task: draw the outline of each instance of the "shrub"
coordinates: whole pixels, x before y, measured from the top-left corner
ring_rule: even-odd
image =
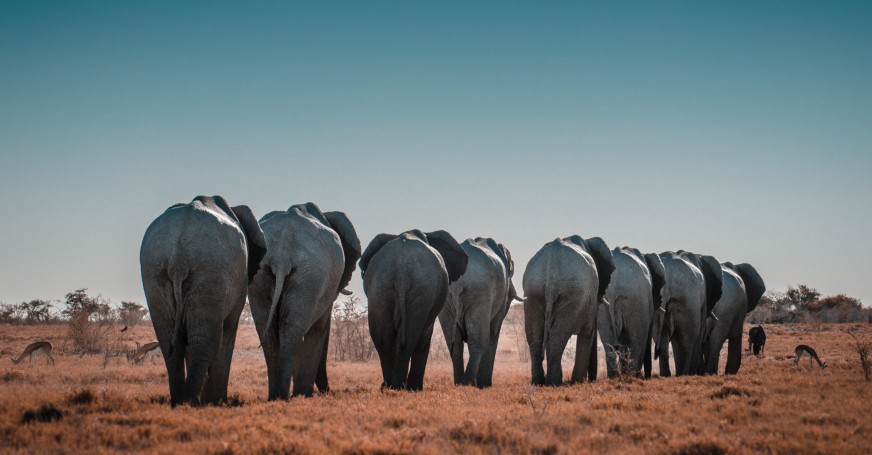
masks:
[[[365,361],[371,359],[374,353],[374,346],[371,341],[368,330],[368,316],[366,308],[362,305],[359,298],[352,295],[347,298],[334,307],[332,317],[329,349],[332,353],[333,358],[340,361]]]
[[[64,303],[66,307],[62,312],[68,319],[68,337],[72,343],[74,352],[81,355],[99,353],[109,348],[108,344],[109,336],[113,328],[113,313],[108,300],[99,297],[91,297],[87,295],[86,289],[79,289],[66,295]]]
[[[45,404],[35,410],[28,410],[23,413],[21,420],[22,425],[35,422],[46,422],[59,421],[63,416],[62,412],[53,405],[51,404]]]

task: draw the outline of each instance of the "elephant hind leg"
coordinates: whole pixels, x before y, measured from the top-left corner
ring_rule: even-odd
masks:
[[[293,381],[293,396],[312,396],[314,392],[314,384],[317,373],[320,366],[325,345],[330,315],[329,311],[322,319],[315,323],[305,335],[298,352],[296,356],[296,363]]]
[[[168,379],[170,392],[171,404],[173,407],[183,403],[183,398],[185,379],[185,350],[184,346],[180,346],[168,357],[164,356]]]
[[[320,360],[315,379],[315,383],[318,389],[319,393],[324,393],[329,392],[329,386],[326,367],[329,348],[329,344],[331,321],[329,317],[328,318],[325,337]],[[331,310],[330,314],[332,314]]]
[[[649,332],[649,335],[646,340],[644,349],[642,355],[642,360],[644,372],[644,378],[649,380],[652,376],[652,340]]]
[[[411,366],[409,372],[406,386],[408,390],[418,391],[423,390],[423,384],[425,372],[429,354],[432,335],[432,325],[422,336],[418,342],[415,350],[411,358]]]
[[[741,353],[742,345],[741,335],[729,339],[727,363],[725,374],[731,375],[738,373],[741,364],[742,352]]]
[[[245,303],[245,297],[243,296],[234,310],[223,323],[221,344],[217,356],[208,371],[207,381],[204,389],[202,398],[204,403],[215,404],[226,402],[230,368],[238,329],[239,318]]]

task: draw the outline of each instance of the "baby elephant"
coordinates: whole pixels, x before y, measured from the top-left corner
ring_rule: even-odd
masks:
[[[763,353],[765,347],[766,339],[766,335],[764,329],[759,325],[754,327],[749,330],[748,347],[748,351],[753,351],[753,355],[759,355]]]

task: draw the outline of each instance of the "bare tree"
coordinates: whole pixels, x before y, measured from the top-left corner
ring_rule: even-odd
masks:
[[[362,304],[359,297],[352,295],[334,305],[331,326],[329,347],[334,359],[341,361],[367,361],[374,355],[374,346],[371,341],[368,331],[367,310]]]

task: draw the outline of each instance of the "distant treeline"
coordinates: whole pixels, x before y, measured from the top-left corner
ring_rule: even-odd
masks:
[[[113,305],[109,300],[100,296],[92,297],[87,294],[87,289],[83,288],[67,293],[63,301],[54,301],[37,299],[16,304],[6,304],[0,303],[0,323],[11,324],[35,324],[68,323],[73,320],[80,319],[112,323],[117,323],[132,326],[144,321],[148,313],[147,309],[139,303],[124,301],[118,306]]]
[[[872,322],[872,308],[864,307],[859,299],[840,294],[822,297],[820,292],[814,288],[802,284],[795,286],[788,286],[787,291],[769,291],[765,294],[756,308],[748,316],[746,321],[753,324],[766,323],[827,323]]]

